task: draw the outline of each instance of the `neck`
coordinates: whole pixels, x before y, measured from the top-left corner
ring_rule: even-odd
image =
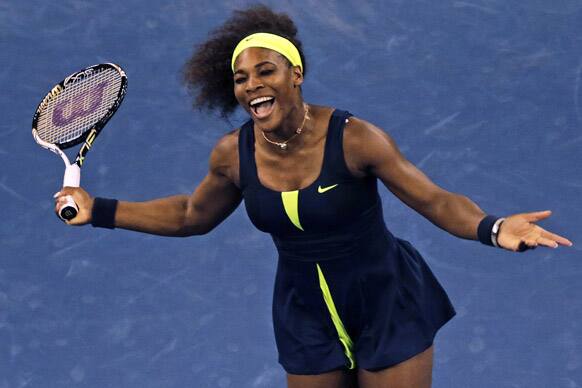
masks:
[[[264,132],[270,140],[277,142],[283,142],[289,139],[296,134],[297,129],[300,128],[304,130],[307,125],[306,116],[306,105],[301,101],[293,107],[288,116],[283,122],[279,128],[275,128],[272,130]]]

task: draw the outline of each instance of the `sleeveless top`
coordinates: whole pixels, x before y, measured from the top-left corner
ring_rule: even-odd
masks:
[[[262,185],[258,177],[255,156],[255,139],[252,120],[247,121],[241,128],[239,138],[240,182],[246,209],[251,221],[259,230],[271,234],[281,259],[287,259],[305,261],[319,261],[346,257],[385,248],[387,243],[393,238],[386,228],[383,219],[381,202],[377,189],[377,178],[372,176],[362,178],[354,177],[348,169],[344,158],[343,145],[343,130],[351,114],[346,111],[335,110],[330,119],[325,144],[323,161],[320,173],[315,181],[303,189],[281,192],[270,189]]]
[[[370,370],[379,370],[401,362],[428,348],[433,342],[437,330],[456,314],[452,304],[420,254],[406,241],[397,238],[388,231],[384,223],[381,202],[377,189],[377,178],[372,176],[361,178],[354,177],[347,168],[342,145],[344,126],[350,115],[347,111],[334,110],[329,123],[320,175],[311,185],[299,190],[280,192],[264,187],[258,177],[255,156],[255,140],[252,121],[245,122],[239,134],[240,182],[247,212],[253,224],[262,231],[270,233],[279,253],[273,299],[273,324],[280,362],[289,374],[316,374],[346,366],[351,369],[358,367]]]

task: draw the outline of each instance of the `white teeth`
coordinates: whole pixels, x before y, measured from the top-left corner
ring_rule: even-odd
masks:
[[[251,107],[257,104],[267,101],[274,100],[274,97],[258,97],[260,98],[253,99],[249,104]]]

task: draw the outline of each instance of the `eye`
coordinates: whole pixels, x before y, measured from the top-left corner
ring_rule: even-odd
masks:
[[[241,84],[245,82],[246,81],[246,77],[238,77],[234,79],[235,84]]]
[[[271,74],[275,71],[272,69],[265,69],[261,70],[259,74],[263,76],[266,76]]]

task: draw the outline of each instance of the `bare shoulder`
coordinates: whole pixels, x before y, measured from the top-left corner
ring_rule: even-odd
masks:
[[[391,158],[399,157],[400,154],[394,141],[385,131],[373,124],[360,118],[352,116],[347,123],[344,130],[343,144],[346,163],[350,171],[356,176],[361,176],[371,175],[373,167]]]
[[[225,177],[238,186],[239,184],[239,163],[238,142],[240,129],[235,129],[220,138],[212,150],[210,158],[210,171],[215,174]]]

